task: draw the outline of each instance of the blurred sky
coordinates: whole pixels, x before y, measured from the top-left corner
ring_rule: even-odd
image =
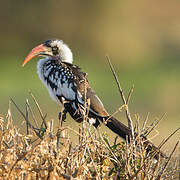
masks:
[[[21,0],[15,1],[13,0],[1,1],[0,12],[0,40],[1,38],[0,48],[1,52],[0,57],[0,82],[1,86],[0,91],[0,102],[1,113],[4,114],[7,110],[9,97],[13,97],[21,106],[28,95],[28,88],[37,96],[45,111],[49,113],[50,118],[55,118],[59,109],[50,99],[46,90],[41,83],[36,74],[36,64],[37,60],[30,61],[23,69],[21,66],[22,61],[29,51],[35,46],[50,38],[58,38],[64,40],[72,50],[74,55],[74,63],[80,65],[84,71],[88,72],[92,86],[103,101],[108,110],[112,113],[122,104],[117,88],[110,71],[105,58],[106,53],[110,56],[111,60],[114,65],[123,88],[126,94],[133,83],[135,87],[130,106],[133,115],[139,113],[142,121],[149,110],[152,115],[150,119],[153,120],[157,117],[161,117],[162,113],[167,113],[160,127],[160,133],[165,136],[176,128],[180,126],[180,115],[179,111],[180,107],[180,48],[180,1],[176,0],[172,1],[164,0],[155,1],[155,0],[148,1],[142,0],[137,1],[123,0],[116,1],[102,0],[95,1],[73,0],[68,0],[64,1],[58,0],[45,0],[34,1]]]

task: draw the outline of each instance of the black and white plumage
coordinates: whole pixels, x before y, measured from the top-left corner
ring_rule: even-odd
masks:
[[[87,74],[81,71],[81,69],[77,66],[72,64],[73,60],[72,52],[71,51],[66,44],[65,44],[60,40],[49,40],[34,48],[28,55],[23,62],[23,66],[29,61],[33,58],[37,56],[42,56],[46,58],[40,59],[37,66],[38,75],[41,80],[47,88],[52,99],[56,101],[59,104],[64,104],[65,109],[64,114],[69,113],[73,119],[78,122],[82,122],[84,118],[85,113],[85,109],[84,104],[85,98],[90,100],[90,106],[88,116],[88,120],[93,123],[96,128],[100,123],[105,121],[105,125],[114,132],[124,139],[130,139],[131,134],[131,130],[126,126],[122,123],[109,115],[105,109],[101,101],[96,94],[91,88],[87,78]],[[158,149],[148,141],[149,145],[149,149]]]

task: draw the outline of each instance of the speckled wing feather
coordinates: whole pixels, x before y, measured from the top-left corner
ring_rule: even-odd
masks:
[[[90,86],[87,75],[87,73],[82,72],[80,68],[77,66],[65,63],[68,65],[66,66],[71,66],[72,73],[74,74],[75,78],[76,79],[74,79],[77,86],[77,90],[79,91],[82,96],[84,102],[85,97],[85,95],[87,99],[90,99],[90,110],[94,111],[98,115],[104,117],[108,116],[108,114],[105,109],[102,102],[101,101],[93,90]]]

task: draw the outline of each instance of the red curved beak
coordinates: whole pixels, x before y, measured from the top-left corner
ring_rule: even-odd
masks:
[[[33,48],[31,52],[30,52],[24,60],[22,64],[23,68],[24,66],[27,62],[41,54],[41,53],[45,51],[45,48],[43,44],[39,45],[37,47]]]

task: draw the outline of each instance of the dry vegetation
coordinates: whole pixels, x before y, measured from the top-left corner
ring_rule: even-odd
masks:
[[[53,125],[53,121],[47,121],[36,101],[35,102],[42,118],[42,123],[40,127],[36,127],[36,118],[28,101],[26,103],[26,113],[24,114],[15,103],[12,99],[13,102],[25,119],[26,125],[26,134],[20,134],[21,130],[14,126],[10,108],[8,109],[7,118],[0,117],[0,178],[3,179],[79,179],[159,179],[173,179],[178,178],[178,159],[163,159],[161,158],[155,162],[153,155],[147,154],[143,145],[143,139],[138,135],[135,140],[138,148],[134,148],[134,143],[121,142],[118,138],[115,138],[113,143],[110,143],[107,135],[103,135],[97,130],[90,126],[85,120],[78,133],[69,127],[63,127],[55,128]],[[79,142],[73,144],[69,136],[70,133],[79,134]],[[31,116],[34,121],[31,125],[30,120]],[[172,150],[170,158],[174,151]],[[174,149],[178,146],[176,145]]]
[[[130,142],[122,142],[117,136],[114,140],[114,142],[110,142],[107,134],[102,134],[98,129],[94,129],[87,121],[88,109],[81,127],[78,132],[68,126],[62,126],[62,122],[60,119],[58,127],[54,127],[53,120],[47,120],[35,98],[30,92],[30,94],[38,111],[41,118],[41,126],[37,122],[37,118],[35,115],[34,110],[27,99],[25,106],[25,114],[11,98],[10,104],[13,104],[22,116],[25,122],[23,128],[26,127],[26,132],[22,134],[22,129],[15,126],[13,120],[11,112],[11,106],[9,105],[7,116],[5,117],[0,116],[0,179],[25,179],[29,180],[34,179],[114,179],[148,179],[152,180],[167,179],[178,179],[179,171],[178,166],[178,158],[174,155],[178,146],[178,141],[168,156],[163,157],[156,152],[146,152],[147,145],[146,138],[152,131],[159,122],[160,121],[154,121],[151,125],[147,126],[148,115],[142,128],[140,128],[138,122],[133,129],[133,125],[128,107],[128,105],[133,89],[131,89],[127,99],[125,97],[109,59],[111,69],[116,80],[124,105],[116,111],[118,111],[124,108],[125,109],[128,125],[132,131],[132,138]],[[165,143],[169,143],[169,140],[180,128],[179,128],[166,138],[158,147],[159,151]],[[76,143],[72,142],[70,138],[70,134],[78,135],[79,139]],[[133,134],[137,134],[134,138]],[[160,157],[156,159],[155,157]]]

